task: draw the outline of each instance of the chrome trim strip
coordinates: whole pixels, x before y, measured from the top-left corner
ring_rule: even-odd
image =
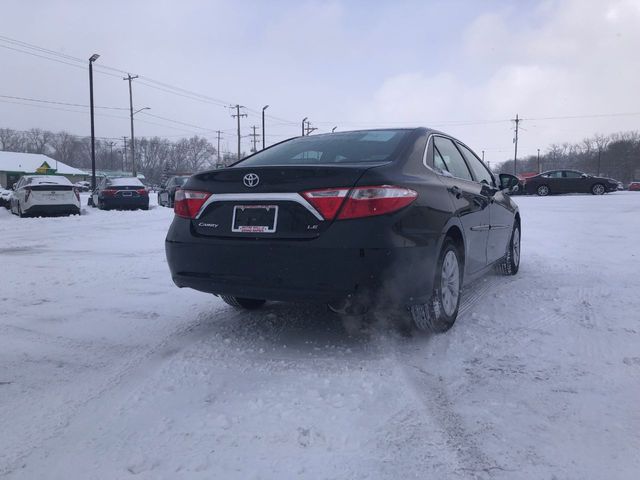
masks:
[[[319,221],[325,221],[322,216],[307,200],[298,193],[242,193],[220,194],[213,193],[206,201],[201,208],[195,218],[198,220],[206,208],[213,203],[219,202],[240,201],[289,201],[297,203],[301,205],[316,217]]]
[[[474,226],[470,228],[470,230],[475,231],[486,231],[490,230],[491,226],[487,225],[477,225],[479,226]]]
[[[491,225],[491,229],[509,229],[513,227],[509,225]]]

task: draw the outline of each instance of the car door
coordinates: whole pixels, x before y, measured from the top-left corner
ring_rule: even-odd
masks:
[[[21,186],[23,185],[24,181],[24,177],[21,177],[15,185],[14,191],[11,197],[11,210],[16,213],[18,212],[19,196],[21,191]]]
[[[100,181],[96,183],[96,187],[92,193],[93,206],[97,207],[99,205],[98,200],[101,187],[105,180],[106,179],[101,179]]]
[[[538,183],[541,185],[543,184],[549,186],[550,192],[554,194],[559,193],[564,193],[562,181],[563,175],[562,171],[550,171],[542,175],[543,179]]]
[[[463,154],[471,170],[475,180],[486,186],[485,191],[489,198],[489,212],[490,228],[488,233],[487,248],[487,264],[493,263],[504,256],[510,241],[514,218],[514,212],[510,205],[509,199],[500,191],[493,175],[490,171],[476,155],[469,148],[459,142],[457,145]]]
[[[588,191],[587,182],[586,183],[587,178],[584,178],[582,172],[581,172],[567,170],[563,171],[563,175],[564,193],[583,193]]]
[[[463,227],[466,245],[465,270],[469,273],[473,273],[482,269],[487,264],[487,244],[490,221],[489,214],[489,199],[481,193],[482,185],[474,180],[469,168],[462,155],[451,139],[443,136],[433,136],[433,165],[437,172],[441,174],[441,179],[446,186],[457,215]]]

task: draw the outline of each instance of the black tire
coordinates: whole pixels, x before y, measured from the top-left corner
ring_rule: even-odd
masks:
[[[518,273],[520,263],[521,251],[521,234],[520,225],[516,223],[512,232],[512,235],[505,256],[496,266],[498,272],[504,275],[514,275]]]
[[[606,193],[606,189],[604,185],[600,183],[597,183],[593,185],[591,189],[591,193],[594,195],[602,195]]]
[[[539,196],[546,196],[550,195],[550,188],[546,185],[539,185],[536,189],[536,194]]]
[[[450,329],[453,325],[456,319],[458,312],[462,290],[462,280],[464,268],[460,253],[458,249],[451,239],[447,238],[444,243],[438,259],[434,281],[434,289],[430,299],[426,304],[413,305],[409,308],[414,325],[418,330],[427,331],[434,333],[441,333]],[[455,262],[457,266],[457,293],[455,300],[451,299],[447,300],[442,288],[445,263],[446,258],[449,265],[451,253],[453,254]],[[455,283],[449,283],[449,287],[455,287]],[[449,289],[449,295],[451,295],[451,289]],[[450,276],[448,280],[453,280]]]
[[[244,298],[232,296],[224,295],[219,296],[224,302],[233,307],[241,309],[252,310],[257,309],[263,306],[266,302],[265,300]]]

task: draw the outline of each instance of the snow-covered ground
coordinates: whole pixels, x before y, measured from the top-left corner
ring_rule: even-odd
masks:
[[[173,212],[159,206],[145,212],[106,212],[85,208],[83,217],[20,219],[0,209],[0,477],[15,479],[285,479],[298,478],[321,479],[638,479],[640,468],[640,194],[624,192],[604,196],[516,197],[523,216],[523,261],[517,277],[488,276],[466,291],[460,319],[446,335],[404,337],[382,322],[357,333],[321,307],[272,303],[259,312],[240,313],[212,296],[174,287],[164,260],[163,241]]]

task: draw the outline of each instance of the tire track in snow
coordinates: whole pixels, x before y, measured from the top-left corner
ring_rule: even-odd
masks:
[[[88,410],[94,403],[103,401],[108,405],[112,402],[108,397],[110,393],[140,375],[149,375],[148,365],[154,361],[158,361],[178,351],[181,345],[186,344],[193,338],[201,337],[201,330],[206,330],[210,315],[227,310],[225,307],[219,307],[213,312],[199,313],[195,320],[180,326],[170,333],[163,336],[159,342],[149,346],[145,351],[139,353],[124,361],[117,371],[110,373],[104,382],[83,398],[69,401],[65,403],[65,415],[57,421],[50,432],[36,440],[31,437],[29,448],[8,459],[5,465],[0,465],[0,477],[9,475],[20,468],[24,463],[26,459],[35,453],[47,455],[47,445],[63,436],[70,428],[76,428],[83,411]],[[86,350],[88,346],[70,339],[68,343],[58,338],[58,342],[71,347],[76,344]],[[241,311],[233,315],[225,315],[225,318],[235,318],[241,315]],[[86,421],[90,423],[95,422],[92,414]],[[132,351],[140,351],[139,347]],[[53,449],[58,445],[54,444]]]
[[[453,461],[449,460],[450,465],[456,465],[452,472],[460,478],[485,479],[494,477],[496,473],[508,471],[505,467],[499,464],[484,452],[480,444],[481,440],[470,430],[462,416],[455,411],[456,405],[450,397],[443,377],[427,371],[423,367],[416,365],[411,353],[407,351],[408,342],[382,335],[379,340],[396,366],[397,371],[412,393],[420,411],[424,412],[431,422],[437,426],[435,430]],[[482,299],[509,280],[498,275],[490,275],[475,282],[466,287],[461,300],[457,322],[462,325],[471,321],[473,310]],[[429,437],[434,431],[425,432],[425,438]],[[430,349],[430,340],[426,349]]]

